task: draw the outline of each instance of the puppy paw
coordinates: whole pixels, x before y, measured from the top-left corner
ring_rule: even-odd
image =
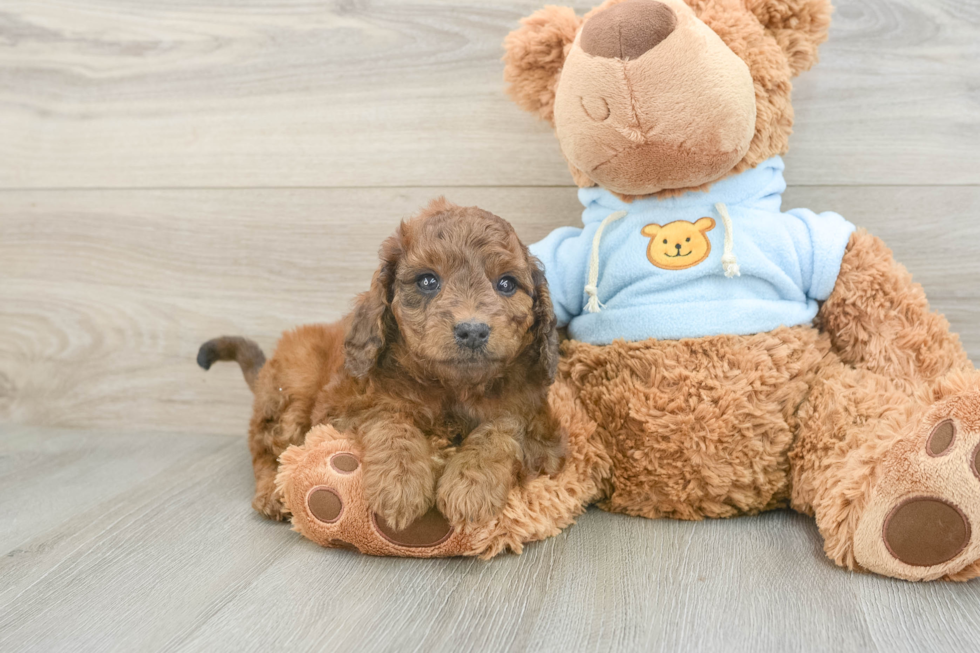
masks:
[[[427,513],[431,508],[434,502],[431,493],[423,494],[413,490],[407,490],[402,485],[388,486],[368,492],[368,502],[376,516],[394,530],[399,531],[404,529]],[[369,485],[372,489],[376,485]]]
[[[404,464],[400,473],[394,474],[389,466],[371,468],[367,467],[364,472],[365,490],[369,506],[384,522],[396,530],[403,530],[427,513],[432,507],[435,501],[435,472],[426,460],[419,464]]]
[[[506,504],[512,484],[511,468],[507,466],[488,464],[481,465],[479,461],[471,460],[465,455],[460,454],[451,459],[439,481],[437,493],[437,505],[440,511],[454,524],[460,525],[469,523],[484,524],[498,516]]]
[[[288,518],[289,512],[283,504],[277,492],[273,490],[257,491],[252,502],[252,508],[267,518],[277,521],[282,521]]]
[[[367,479],[360,451],[348,440],[329,426],[318,426],[311,430],[304,445],[291,447],[281,456],[281,466],[277,481],[286,506],[292,513],[293,529],[324,547],[355,550],[365,554],[407,557],[443,557],[472,554],[469,534],[454,527],[433,507],[403,528],[395,528],[383,517],[370,509],[365,490]]]
[[[977,575],[977,562],[980,557],[980,460],[980,392],[973,391],[951,397],[931,407],[907,437],[896,443],[879,465],[879,472],[854,536],[854,558],[863,568],[885,575],[913,580],[931,580],[944,577],[961,580]]]
[[[523,468],[525,475],[531,478],[544,475],[552,476],[558,473],[564,466],[564,448],[558,444],[542,442],[538,440],[528,439],[522,444]]]

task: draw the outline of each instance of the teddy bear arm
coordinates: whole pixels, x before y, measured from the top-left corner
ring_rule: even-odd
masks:
[[[573,318],[582,314],[585,307],[586,284],[588,284],[589,260],[593,239],[597,226],[593,224],[583,228],[565,226],[554,230],[543,239],[529,246],[530,253],[541,262],[548,284],[548,289],[558,327],[566,327]]]
[[[973,369],[957,335],[952,333],[945,317],[931,309],[923,288],[914,282],[908,270],[896,261],[887,246],[878,238],[860,229],[851,236],[834,289],[817,314],[817,325],[828,333],[836,351],[843,362],[893,379],[910,392],[923,385],[930,385],[952,371],[968,371]]]

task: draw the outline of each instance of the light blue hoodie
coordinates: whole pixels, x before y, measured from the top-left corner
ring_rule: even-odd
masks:
[[[708,192],[690,192],[673,199],[646,198],[626,203],[601,188],[580,189],[584,228],[562,227],[529,248],[543,263],[559,326],[568,326],[571,338],[595,344],[607,344],[615,340],[676,339],[725,334],[744,335],[813,322],[820,302],[831,294],[854,226],[835,213],[816,214],[804,208],[781,213],[781,196],[786,186],[782,173],[784,166],[780,157],[774,157],[753,169],[715,183]],[[604,221],[594,259],[592,255],[597,233]],[[597,282],[589,284],[591,269]],[[726,235],[731,247],[726,253]]]

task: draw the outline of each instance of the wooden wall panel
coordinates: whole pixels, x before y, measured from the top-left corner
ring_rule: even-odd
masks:
[[[168,0],[134,3],[129,0],[7,0],[0,11],[0,188],[295,187],[498,185],[567,185],[570,180],[548,126],[518,110],[503,94],[501,44],[504,35],[542,3],[532,1],[381,0],[366,2]],[[976,184],[980,167],[980,23],[974,3],[949,0],[839,0],[830,39],[816,68],[799,79],[796,90],[797,125],[788,177],[793,184]],[[570,3],[583,13],[592,3]]]
[[[245,431],[251,398],[235,364],[218,365],[205,375],[193,362],[202,341],[220,334],[247,334],[270,352],[280,332],[303,322],[336,320],[346,312],[354,295],[368,286],[380,242],[396,225],[440,192],[458,203],[479,205],[512,221],[526,242],[537,240],[556,227],[581,220],[574,188],[498,188],[309,189],[305,190],[0,191],[0,419],[49,425],[112,428],[136,422],[158,430],[232,433]],[[804,187],[788,189],[785,205],[837,211],[884,237],[929,293],[936,308],[948,315],[972,355],[980,360],[980,260],[975,254],[980,237],[980,187]]]

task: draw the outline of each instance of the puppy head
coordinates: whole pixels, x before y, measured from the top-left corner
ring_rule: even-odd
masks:
[[[347,370],[361,378],[385,362],[387,352],[419,375],[448,383],[468,385],[488,382],[516,364],[527,368],[529,383],[551,383],[558,361],[557,330],[543,271],[505,220],[475,207],[460,207],[439,198],[411,220],[402,223],[394,235],[385,241],[380,251],[381,265],[372,280],[371,289],[358,298],[345,344]]]

